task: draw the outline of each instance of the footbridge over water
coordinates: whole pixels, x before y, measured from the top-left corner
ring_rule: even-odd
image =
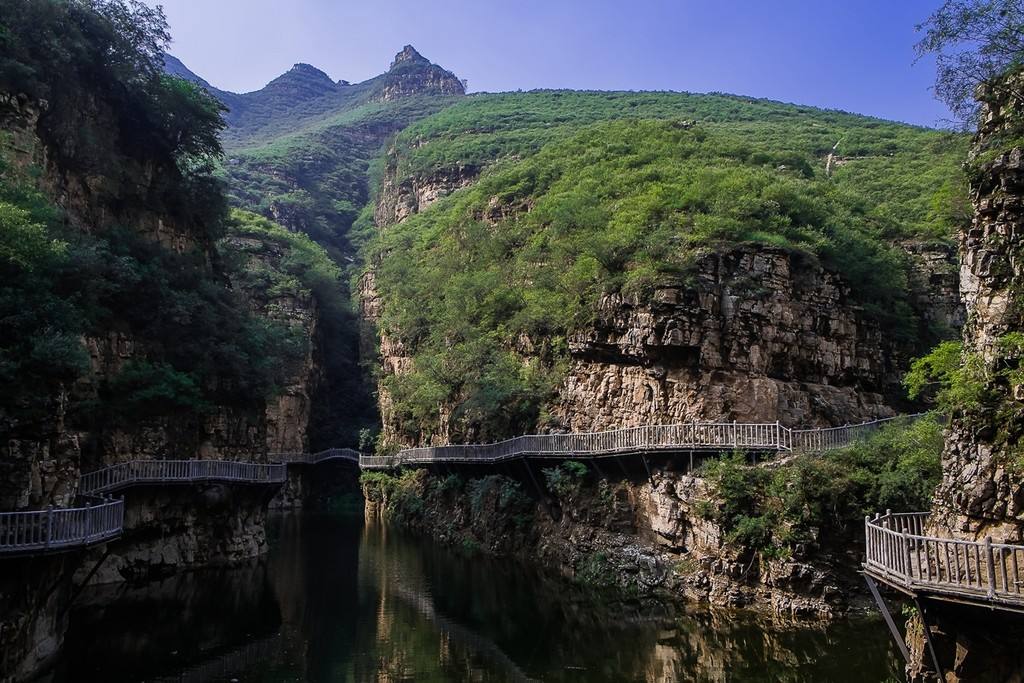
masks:
[[[365,455],[349,448],[335,448],[313,453],[295,452],[270,454],[268,463],[209,460],[138,460],[121,463],[83,474],[78,484],[78,503],[71,507],[0,513],[0,557],[76,550],[116,539],[124,529],[124,501],[111,495],[134,486],[218,483],[241,485],[280,486],[287,478],[287,466],[308,466],[328,462],[346,462],[367,471],[434,464],[496,464],[515,459],[545,458],[582,460],[614,456],[623,457],[686,452],[724,453],[736,451],[790,453],[824,452],[849,445],[894,420],[917,418],[914,414],[833,428],[791,429],[776,423],[699,422],[670,425],[654,425],[599,432],[527,435],[489,444],[438,446],[405,449],[391,455]]]

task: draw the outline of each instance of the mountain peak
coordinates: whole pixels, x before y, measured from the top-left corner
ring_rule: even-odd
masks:
[[[411,45],[405,45],[401,51],[396,55],[390,67],[391,70],[403,65],[409,65],[418,64],[426,66],[430,66],[430,61],[424,57]]]
[[[307,63],[297,63],[286,73],[301,76],[304,78],[325,81],[329,83],[333,83],[332,79],[323,71]]]

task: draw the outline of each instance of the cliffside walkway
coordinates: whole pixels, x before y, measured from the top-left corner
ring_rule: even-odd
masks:
[[[124,513],[124,503],[123,499],[89,498],[83,506],[62,508],[50,507],[44,510],[0,513],[0,552],[6,555],[36,554],[65,551],[85,547],[110,540],[119,536],[122,532]]]
[[[295,452],[283,452],[270,454],[269,458],[274,461],[289,464],[316,464],[332,460],[344,460],[360,465],[361,455],[359,451],[347,448],[333,448],[313,453]]]
[[[700,422],[671,425],[654,425],[591,433],[546,434],[521,436],[490,444],[437,446],[406,449],[389,456],[360,456],[359,462],[362,469],[387,469],[405,465],[493,463],[519,458],[588,458],[688,451],[728,452],[733,450],[768,452],[821,452],[843,447],[864,438],[884,425],[897,420],[912,420],[922,415],[916,414],[881,419],[843,427],[812,429],[791,429],[776,423],[722,423]]]
[[[220,482],[240,484],[279,484],[285,481],[287,475],[285,463],[261,464],[257,463],[205,460],[140,460],[122,463],[84,474],[79,478],[78,495],[85,503],[71,507],[19,512],[0,513],[0,555],[8,556],[70,551],[111,540],[122,535],[124,520],[124,500],[109,498],[111,492],[138,485],[186,484],[204,482]]]
[[[365,456],[352,449],[338,448],[311,453],[292,452],[271,454],[272,463],[262,463],[204,460],[138,460],[121,463],[81,475],[78,487],[78,496],[93,497],[83,506],[32,511],[0,513],[0,556],[71,550],[117,538],[123,529],[124,501],[97,497],[139,485],[190,484],[208,482],[243,484],[282,484],[287,478],[287,465],[313,465],[329,461],[345,461],[367,470],[434,464],[491,464],[519,458],[575,458],[579,459],[692,451],[822,452],[845,446],[896,420],[918,418],[918,414],[881,419],[844,427],[813,429],[789,429],[777,423],[697,423],[648,426],[589,433],[526,435],[491,444],[441,446],[406,449],[389,456]]]
[[[929,513],[887,513],[865,519],[866,549],[865,574],[875,580],[915,598],[928,597],[1000,609],[1024,611],[1024,546],[995,542],[990,537],[977,541],[931,536],[925,533]]]
[[[276,484],[285,481],[287,475],[285,463],[266,464],[246,462],[205,460],[137,460],[114,465],[81,475],[78,490],[80,494],[90,495],[115,491],[126,487],[143,484],[162,484],[216,482],[255,484]]]

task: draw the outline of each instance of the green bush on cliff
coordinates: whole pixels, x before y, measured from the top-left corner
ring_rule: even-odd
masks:
[[[910,423],[886,426],[867,439],[840,450],[821,455],[803,455],[786,464],[774,467],[750,466],[742,453],[707,462],[701,470],[714,495],[700,506],[705,516],[720,523],[728,541],[740,547],[774,556],[787,554],[797,542],[825,543],[830,538],[862,523],[865,515],[888,509],[907,511],[928,509],[933,492],[941,476],[942,427],[938,420],[928,417]]]

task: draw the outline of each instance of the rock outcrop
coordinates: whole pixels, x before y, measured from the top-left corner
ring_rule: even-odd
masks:
[[[838,277],[784,249],[741,248],[722,254],[708,256],[698,263],[692,284],[661,287],[648,301],[611,294],[600,301],[594,325],[569,338],[571,365],[551,412],[571,431],[591,431],[630,426],[699,420],[782,423],[789,426],[828,426],[893,415],[893,399],[898,393],[898,370],[906,361],[877,325],[861,314]]]
[[[420,54],[410,45],[406,45],[396,56],[389,69],[381,78],[382,82],[373,99],[377,101],[391,101],[414,95],[465,95],[465,85],[454,74],[431,62]]]

